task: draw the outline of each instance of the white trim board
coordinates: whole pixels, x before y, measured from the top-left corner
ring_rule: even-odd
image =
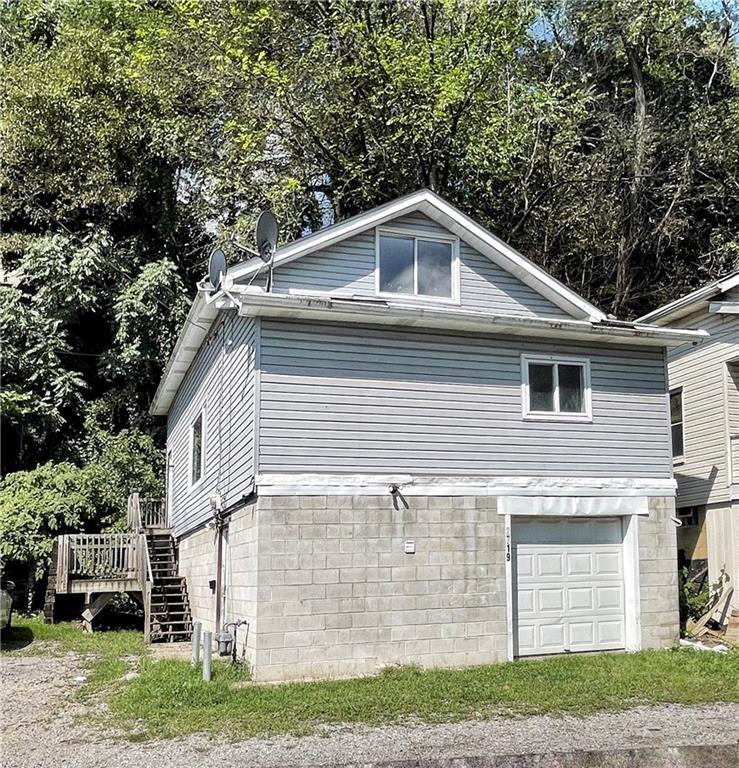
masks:
[[[302,495],[353,495],[364,496],[389,494],[391,486],[396,486],[404,496],[461,496],[568,497],[643,497],[654,496],[675,497],[676,482],[672,479],[632,478],[563,478],[541,477],[447,477],[416,476],[404,474],[390,475],[264,474],[258,474],[255,481],[257,493],[263,496]]]
[[[529,516],[608,517],[630,515],[649,515],[648,496],[622,496],[614,497],[592,496],[525,496],[504,495],[500,500],[497,513],[508,516]]]

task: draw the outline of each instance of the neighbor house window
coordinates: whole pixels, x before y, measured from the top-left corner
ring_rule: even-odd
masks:
[[[670,392],[670,413],[671,429],[672,451],[673,458],[682,458],[684,451],[683,428],[683,413],[682,390],[681,389]]]
[[[681,522],[683,527],[696,527],[699,523],[699,514],[700,508],[697,506],[679,508],[677,511],[677,517]]]
[[[579,359],[523,356],[522,360],[524,417],[588,420],[591,414],[590,395],[590,377],[588,361]]]
[[[458,280],[457,240],[451,239],[436,239],[418,235],[379,231],[377,241],[377,289],[378,293],[442,299],[456,299]]]
[[[194,486],[203,478],[204,470],[204,410],[202,410],[193,422],[191,426],[190,465],[190,486]]]

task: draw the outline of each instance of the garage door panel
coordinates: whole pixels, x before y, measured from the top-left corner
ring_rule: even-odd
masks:
[[[523,552],[519,552],[516,561],[519,579],[524,579],[534,575],[534,568],[533,563],[534,559],[534,555]]]
[[[595,605],[594,596],[594,589],[590,587],[574,587],[567,590],[568,598],[568,607],[570,611],[581,611],[583,610],[592,611]]]
[[[520,589],[518,593],[518,611],[522,614],[528,613],[535,614],[535,591],[532,589]]]
[[[534,575],[546,577],[561,577],[564,571],[563,564],[563,555],[558,553],[548,552],[542,554],[538,554],[535,559],[536,569]]]
[[[595,573],[598,575],[608,575],[621,576],[621,555],[620,551],[610,551],[606,552],[595,552]]]
[[[591,576],[593,573],[593,560],[590,553],[582,552],[575,552],[566,554],[567,564],[567,576]]]
[[[624,608],[623,593],[623,587],[620,585],[616,586],[600,586],[595,588],[596,598],[596,603],[595,608],[599,611],[603,611],[610,610],[618,613],[622,613]]]
[[[516,653],[521,656],[572,651],[591,651],[623,648],[625,639],[623,564],[620,519],[565,518],[543,522],[533,519],[514,521],[513,529],[515,576]]]
[[[539,628],[539,646],[542,652],[546,653],[551,652],[561,652],[565,645],[565,626],[562,624],[542,624]]]
[[[593,645],[595,638],[595,627],[593,621],[585,621],[581,622],[569,622],[569,642],[568,644],[569,650],[580,650]]]
[[[527,626],[523,625],[519,627],[518,636],[519,655],[528,655],[536,653],[537,643],[536,630],[538,628],[532,625]]]
[[[554,589],[542,589],[538,590],[538,607],[540,612],[554,611],[558,613],[563,612],[565,599],[564,595],[564,591],[561,587]]]

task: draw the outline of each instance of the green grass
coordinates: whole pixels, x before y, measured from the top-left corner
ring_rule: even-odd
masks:
[[[26,617],[14,613],[12,627],[9,632],[4,632],[0,642],[1,655],[40,655],[61,656],[73,653],[80,657],[88,680],[79,690],[83,697],[104,688],[133,667],[137,669],[138,661],[146,652],[142,634],[135,631],[112,631],[89,634],[82,631],[78,625],[68,623],[46,624],[41,616]]]
[[[411,667],[392,668],[374,677],[340,681],[263,685],[250,682],[246,670],[215,661],[212,683],[203,683],[200,669],[192,669],[188,662],[169,660],[155,662],[147,653],[141,634],[127,631],[86,634],[72,624],[45,625],[40,619],[15,618],[14,630],[2,638],[3,654],[78,654],[88,669],[89,681],[79,689],[82,696],[98,691],[108,700],[110,722],[137,739],[181,736],[197,732],[226,735],[231,738],[283,734],[305,734],[332,724],[379,725],[408,722],[438,723],[503,715],[562,714],[585,715],[600,711],[617,711],[641,704],[739,702],[739,649],[725,655],[682,649],[624,654],[559,657],[461,669],[424,671]],[[133,666],[141,674],[126,682],[120,677]]]
[[[325,724],[356,724],[377,725],[413,721],[436,723],[501,715],[564,714],[584,715],[603,710],[619,710],[640,704],[678,703],[691,704],[739,700],[739,652],[723,655],[683,650],[554,658],[545,660],[518,662],[457,670],[424,670],[400,667],[371,678],[268,686],[245,682],[243,673],[226,665],[216,665],[212,682],[206,685],[187,663],[172,661],[154,663],[144,659],[140,677],[114,692],[110,705],[116,722],[126,730],[136,725],[138,738],[171,737],[197,732],[219,733],[234,738],[285,733],[306,734]]]

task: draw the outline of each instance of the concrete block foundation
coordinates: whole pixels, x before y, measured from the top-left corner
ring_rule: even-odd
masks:
[[[267,496],[233,513],[225,536],[223,620],[249,622],[239,633],[238,654],[250,662],[255,679],[264,681],[366,675],[393,664],[416,664],[426,667],[466,666],[507,660],[509,631],[506,605],[505,518],[498,513],[496,497],[455,497],[327,496]],[[639,520],[641,634],[643,648],[654,648],[674,644],[678,633],[676,551],[673,499],[651,498],[649,516]],[[214,631],[215,597],[208,584],[215,578],[216,531],[205,528],[184,537],[179,544],[180,572],[187,577],[194,619]]]

